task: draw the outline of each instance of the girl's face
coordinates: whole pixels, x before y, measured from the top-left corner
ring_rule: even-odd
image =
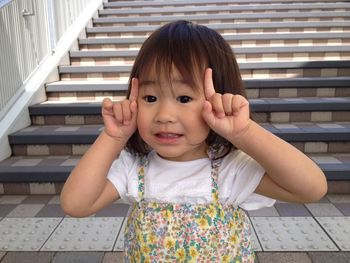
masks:
[[[205,98],[203,87],[203,79],[199,81],[199,89],[191,87],[186,83],[176,68],[174,66],[171,73],[171,83],[164,77],[157,77],[155,71],[144,78],[140,80],[139,88],[137,124],[139,133],[143,140],[162,157],[169,160],[178,161],[187,161],[202,158],[207,156],[206,152],[207,146],[205,141],[209,133],[210,129],[202,117],[202,109],[204,104]]]

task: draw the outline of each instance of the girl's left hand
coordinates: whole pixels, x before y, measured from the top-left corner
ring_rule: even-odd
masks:
[[[208,68],[205,72],[204,83],[204,89],[206,100],[203,109],[202,116],[210,128],[223,137],[232,142],[232,141],[240,136],[249,126],[250,121],[249,112],[249,102],[242,96],[229,93],[221,94],[215,91],[212,78],[212,69]]]

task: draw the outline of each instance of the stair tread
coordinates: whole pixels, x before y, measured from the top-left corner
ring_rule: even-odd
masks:
[[[320,11],[318,12],[289,12],[267,13],[249,13],[227,14],[216,14],[204,15],[200,14],[188,15],[166,15],[162,16],[142,17],[118,17],[96,18],[93,19],[93,23],[116,23],[149,22],[167,22],[179,20],[189,20],[193,21],[208,20],[228,20],[247,19],[286,18],[320,18],[329,17],[333,18],[338,17],[349,17],[350,13],[342,11]]]
[[[296,98],[271,98],[249,99],[252,112],[262,112],[269,111],[273,112],[280,111],[343,111],[350,111],[350,97],[336,97],[338,98],[330,97],[331,98],[323,97],[307,97],[303,98],[300,97]],[[75,115],[96,114],[100,115],[101,111],[101,102],[93,102],[89,101],[83,102],[79,101],[73,102],[68,101],[66,102],[54,102],[50,101],[30,106],[29,109],[31,116],[40,115]]]
[[[350,3],[338,3],[335,7],[334,3],[326,2],[327,1],[320,3],[293,3],[292,7],[289,5],[277,3],[272,3],[268,5],[264,4],[255,4],[257,3],[234,5],[217,6],[215,5],[207,6],[185,7],[169,7],[165,8],[163,7],[143,8],[121,9],[108,9],[108,5],[105,5],[106,9],[99,10],[99,15],[118,14],[141,14],[160,13],[183,12],[200,12],[211,11],[209,12],[218,11],[241,11],[264,10],[264,11],[271,10],[287,10],[294,9],[292,10],[301,9],[325,9],[346,8],[350,8]]]
[[[274,62],[238,62],[240,69],[254,69],[252,70],[261,69],[266,69],[289,68],[350,68],[350,60],[324,60],[322,61],[289,61],[285,62],[280,61]],[[126,65],[96,65],[90,66],[74,65],[69,66],[59,66],[59,73],[110,73],[114,72],[129,73],[131,70],[132,66]]]
[[[249,79],[243,80],[246,88],[289,88],[312,87],[316,88],[327,87],[350,87],[350,77],[303,77],[299,78],[295,77],[296,78],[285,78],[263,79]],[[47,92],[74,91],[120,91],[118,90],[126,91],[128,84],[124,81],[117,81],[101,80],[99,81],[85,80],[83,81],[58,81],[46,84]]]
[[[350,33],[346,32],[326,32],[328,33],[320,32],[312,32],[308,33],[300,32],[289,32],[291,33],[286,33],[272,34],[268,33],[260,34],[250,33],[252,34],[244,34],[240,33],[228,35],[223,35],[224,39],[228,41],[231,40],[238,40],[236,41],[245,40],[260,40],[264,39],[269,40],[276,40],[299,39],[297,40],[304,39],[331,39],[335,38],[339,39],[350,38]],[[100,38],[89,38],[79,39],[80,44],[115,44],[129,44],[127,43],[133,44],[137,43],[142,44],[146,39],[146,37],[118,37],[120,38],[114,37],[102,37]]]
[[[42,126],[31,126],[9,135],[10,144],[92,144],[103,129],[103,125],[76,125],[72,126],[68,125],[46,125]],[[327,141],[350,141],[350,122],[315,123],[306,122],[304,123],[285,123],[281,124],[267,123],[260,123],[261,126],[283,139],[292,142],[304,142]]]
[[[16,157],[11,157],[0,162],[0,181],[3,182],[31,182],[29,181],[40,182],[65,181],[69,174],[79,161],[82,156],[14,156]],[[321,169],[325,172],[328,180],[342,180],[349,179],[350,165],[350,153],[335,154],[333,153],[324,153],[316,154],[307,154],[312,160],[318,164]]]
[[[350,52],[350,45],[338,44],[340,45],[322,46],[270,46],[264,47],[260,46],[252,47],[235,47],[231,49],[236,53],[234,54],[251,54],[256,53],[260,54],[273,53],[282,53],[289,52],[287,53],[300,52],[307,52],[311,53],[322,52]],[[97,57],[134,57],[138,54],[139,50],[90,50],[86,51],[71,51],[70,54],[71,58]]]
[[[203,0],[199,1],[193,0],[189,1],[181,0],[175,0],[171,1],[136,1],[120,1],[114,2],[104,3],[104,7],[113,7],[111,6],[120,7],[125,7],[144,6],[142,7],[151,6],[155,6],[174,5],[182,5],[205,4],[212,4],[227,3],[227,1],[225,0]],[[275,2],[281,2],[281,0],[240,0],[235,2],[236,4],[261,3],[271,4]],[[321,2],[318,0],[290,0],[288,1],[284,1],[284,3],[296,3],[301,2],[308,3]]]
[[[202,24],[206,26],[215,30],[224,29],[244,29],[251,28],[255,29],[262,28],[287,28],[321,27],[350,27],[350,21],[328,21],[306,22],[293,22],[263,22],[255,23],[257,22],[235,23],[205,24]],[[87,27],[86,30],[87,33],[93,33],[124,32],[128,33],[135,32],[144,32],[153,31],[157,29],[161,25],[149,25],[145,26],[131,26],[115,27],[111,26],[91,27]]]

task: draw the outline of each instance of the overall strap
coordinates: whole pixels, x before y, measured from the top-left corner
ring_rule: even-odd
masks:
[[[140,201],[143,201],[144,199],[144,187],[145,181],[144,176],[145,174],[144,170],[148,165],[148,160],[147,155],[142,155],[144,156],[140,157],[140,163],[138,171],[138,196]]]

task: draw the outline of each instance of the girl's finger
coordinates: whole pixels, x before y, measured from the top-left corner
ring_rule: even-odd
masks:
[[[238,113],[242,107],[243,107],[248,104],[248,101],[242,96],[238,95],[234,95],[232,98],[232,107],[233,113],[234,115]]]
[[[102,104],[102,113],[114,114],[113,113],[113,109],[112,111],[113,106],[113,102],[108,98],[104,98]]]
[[[123,121],[123,114],[122,107],[121,103],[117,103],[113,105],[113,110],[114,116],[117,121],[117,122],[122,123]]]
[[[129,99],[131,101],[136,101],[138,96],[138,90],[139,88],[138,83],[138,79],[136,78],[132,78],[132,82],[130,94]]]
[[[125,100],[121,102],[123,118],[123,124],[128,125],[130,123],[131,117],[132,113],[131,115],[130,105],[130,101],[129,100]]]
[[[222,101],[225,113],[225,114],[229,116],[232,115],[233,111],[232,107],[233,95],[231,94],[225,93],[227,94],[222,95]]]
[[[214,86],[212,76],[212,70],[211,68],[207,68],[205,72],[204,79],[204,90],[206,99],[210,99],[216,92]]]
[[[214,111],[216,116],[219,118],[221,118],[225,116],[225,112],[222,99],[222,95],[218,93],[216,93],[210,98],[210,102],[212,106],[213,111]]]

